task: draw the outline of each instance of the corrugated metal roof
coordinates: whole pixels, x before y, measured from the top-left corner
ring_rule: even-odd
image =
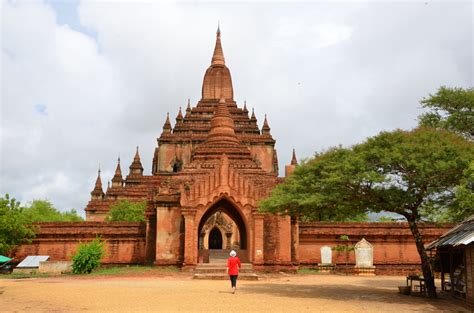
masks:
[[[426,247],[428,249],[432,249],[441,247],[466,245],[471,244],[474,240],[474,214],[459,224]]]
[[[17,268],[30,268],[39,267],[39,263],[43,261],[45,261],[49,259],[49,256],[27,256],[24,260],[17,265]]]

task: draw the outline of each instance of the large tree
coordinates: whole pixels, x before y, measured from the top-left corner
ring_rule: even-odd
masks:
[[[455,132],[470,140],[474,140],[474,88],[466,88],[468,89],[440,87],[436,94],[430,95],[421,101],[422,106],[429,111],[419,116],[420,125],[437,128],[441,128]]]
[[[74,222],[83,221],[82,217],[77,214],[76,210],[73,209],[69,211],[61,212],[55,208],[53,206],[51,202],[47,200],[34,200],[28,207],[24,208],[23,213],[31,222]]]
[[[418,225],[424,218],[427,205],[432,212],[437,208],[443,208],[452,201],[453,192],[463,179],[463,175],[474,156],[474,144],[449,131],[426,128],[419,128],[412,131],[397,130],[392,132],[383,132],[361,144],[348,148],[338,147],[317,155],[312,159],[297,167],[294,174],[273,190],[271,197],[260,203],[260,208],[265,211],[307,215],[316,214],[334,214],[348,216],[365,212],[394,212],[405,217],[413,235],[422,264],[422,269],[429,295],[435,298],[434,280],[429,261]]]
[[[0,254],[9,255],[16,246],[20,244],[29,242],[35,235],[35,227],[31,225],[30,221],[23,215],[23,209],[18,201],[6,194],[5,197],[0,197]]]

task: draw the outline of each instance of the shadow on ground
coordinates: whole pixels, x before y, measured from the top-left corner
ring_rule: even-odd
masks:
[[[396,287],[392,289],[390,285],[386,287],[368,287],[353,285],[305,285],[289,283],[283,283],[281,284],[248,284],[240,290],[240,293],[247,293],[269,295],[280,297],[297,298],[309,298],[330,300],[337,301],[371,301],[390,304],[403,304],[417,306],[421,304],[429,304],[441,312],[471,312],[466,308],[450,300],[441,298],[435,299],[431,299],[424,297],[409,296],[398,294]],[[390,281],[392,285],[394,281]]]

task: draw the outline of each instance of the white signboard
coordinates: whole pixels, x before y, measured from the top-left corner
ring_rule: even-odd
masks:
[[[355,247],[356,267],[373,267],[373,246],[368,241],[363,238],[363,239],[356,244]]]

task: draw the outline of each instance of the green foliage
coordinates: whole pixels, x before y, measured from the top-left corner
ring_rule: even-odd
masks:
[[[463,89],[461,88],[452,88],[440,87],[436,94],[435,94],[423,99],[421,102],[424,108],[428,108],[429,111],[419,116],[420,125],[449,130],[459,134],[471,140],[474,140],[474,88]]]
[[[345,272],[347,276],[348,274],[348,264],[349,256],[350,252],[355,250],[355,245],[350,245],[349,243],[350,239],[348,235],[341,235],[339,239],[342,243],[332,248],[335,251],[341,252],[345,254]]]
[[[346,216],[368,212],[393,212],[405,217],[412,233],[422,262],[423,274],[426,280],[429,297],[435,297],[434,281],[429,261],[417,223],[442,210],[452,210],[456,191],[463,181],[465,173],[474,157],[474,144],[467,140],[449,131],[429,128],[419,128],[411,131],[398,130],[391,132],[383,132],[352,148],[334,148],[297,167],[293,175],[272,191],[271,197],[261,202],[260,209],[272,212],[286,212],[296,215],[307,215],[316,214]],[[470,187],[468,178],[466,185]]]
[[[80,243],[76,253],[73,257],[73,261],[72,268],[74,274],[86,274],[90,273],[95,269],[101,265],[101,260],[105,253],[105,243],[99,238],[97,238],[92,241],[88,243]]]
[[[141,222],[145,222],[145,216],[146,202],[131,202],[127,200],[122,200],[112,205],[106,218],[106,221],[118,221]]]
[[[130,266],[123,266],[103,267],[98,269],[91,273],[91,275],[98,276],[109,276],[132,275],[145,275],[149,276],[150,275],[169,274],[181,272],[179,268],[175,266],[170,266],[158,267],[152,266],[134,265]]]
[[[319,215],[333,217],[338,220],[368,212],[379,212],[384,211],[398,213],[408,219],[419,221],[426,210],[435,210],[453,203],[456,186],[462,181],[464,173],[474,156],[474,144],[448,131],[421,128],[411,131],[398,130],[391,132],[383,132],[352,148],[333,148],[298,166],[292,175],[274,189],[270,197],[259,204],[262,211],[277,212],[308,216]]]
[[[49,273],[40,273],[36,271],[34,271],[30,273],[16,273],[4,274],[0,275],[0,279],[20,279],[39,278],[44,278],[51,277],[51,274]]]
[[[30,222],[23,214],[23,209],[15,198],[10,198],[7,193],[4,197],[0,197],[0,254],[7,255],[19,244],[31,242],[31,240],[35,235],[35,229]]]
[[[457,216],[457,220],[463,219],[473,214],[474,214],[474,159],[470,163],[469,168],[464,171],[464,177],[461,181],[460,185],[456,188],[456,199],[455,203],[456,209],[452,213]]]
[[[77,213],[75,209],[73,209],[70,211],[63,212],[59,212],[48,200],[34,200],[30,205],[30,206],[24,209],[23,212],[26,218],[27,218],[32,222],[73,222],[84,221]]]
[[[340,205],[338,197],[343,196],[341,192],[333,188],[332,184],[337,177],[331,178],[329,176],[334,168],[341,167],[349,172],[351,165],[344,161],[344,155],[350,151],[346,149],[340,148],[330,148],[326,153],[316,154],[314,159],[304,161],[297,167],[292,175],[285,179],[285,182],[277,186],[272,190],[271,197],[263,200],[259,204],[259,209],[264,212],[281,213],[287,213],[294,216],[299,216],[302,222],[321,221],[355,221],[360,222],[368,220],[367,212],[363,211],[353,211],[349,214]],[[324,169],[317,160],[325,160]],[[320,180],[321,176],[328,177],[327,181]]]
[[[398,222],[400,221],[396,218],[389,216],[380,216],[377,220],[377,222]]]
[[[338,245],[333,247],[332,250],[341,252],[345,252],[347,253],[354,250],[355,249],[355,245],[349,245],[349,241],[350,239],[348,235],[341,235],[339,239],[342,243],[343,244]]]

